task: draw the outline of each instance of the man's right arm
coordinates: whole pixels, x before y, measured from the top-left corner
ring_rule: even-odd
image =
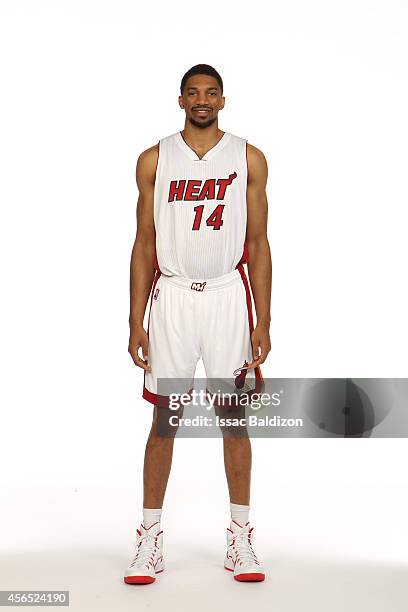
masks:
[[[131,258],[130,273],[130,314],[129,321],[130,327],[129,352],[135,364],[149,371],[148,358],[148,336],[143,327],[143,320],[154,277],[154,262],[156,253],[155,242],[154,214],[154,192],[155,176],[158,158],[158,144],[140,154],[136,169],[136,180],[139,193],[137,205],[137,230]],[[140,347],[142,351],[143,359],[137,354]]]

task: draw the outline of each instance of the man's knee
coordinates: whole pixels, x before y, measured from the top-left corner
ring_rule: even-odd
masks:
[[[245,418],[245,407],[235,407],[219,406],[215,408],[216,415],[219,417],[220,428],[223,438],[229,438],[233,439],[237,438],[248,438],[248,433]]]
[[[182,417],[183,413],[183,407],[181,407],[177,410],[171,410],[168,408],[164,408],[157,406],[155,406],[151,431],[152,437],[159,439],[168,439],[173,440],[178,430],[178,419]]]

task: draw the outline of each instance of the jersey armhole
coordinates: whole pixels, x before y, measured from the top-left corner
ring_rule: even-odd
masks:
[[[155,174],[154,187],[154,191],[156,190],[156,186],[158,177],[158,171],[160,159],[161,145],[161,140],[159,140],[157,144],[158,146],[158,152],[156,165]],[[156,274],[160,275],[161,271],[158,262],[157,255],[157,251],[155,252],[154,261],[154,269],[156,270]],[[154,197],[155,199],[155,194]]]
[[[249,171],[248,162],[248,140],[245,139],[245,154],[246,162],[247,180],[247,184],[248,182]]]
[[[160,148],[161,150],[160,143],[161,141],[159,140],[157,144],[158,148],[157,162],[156,163],[155,176],[156,178],[159,163],[160,155]]]

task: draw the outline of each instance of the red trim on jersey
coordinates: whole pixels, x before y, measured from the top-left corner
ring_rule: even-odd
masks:
[[[246,241],[244,241],[244,248],[243,255],[239,263],[239,264],[248,263],[249,259],[249,252],[248,247]],[[246,156],[247,176],[247,183],[248,181],[249,172],[248,157],[248,142],[246,142],[245,148]]]
[[[241,264],[248,263],[249,259],[249,252],[248,248],[247,243],[248,242],[244,241],[243,253],[241,258],[236,267],[236,268]]]

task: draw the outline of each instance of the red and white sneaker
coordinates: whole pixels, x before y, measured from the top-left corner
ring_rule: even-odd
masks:
[[[224,563],[225,569],[234,572],[234,579],[238,581],[258,582],[265,580],[265,573],[252,547],[253,528],[251,528],[249,522],[243,526],[232,520],[230,528],[227,528],[227,551]]]
[[[136,551],[135,557],[125,571],[124,578],[124,582],[128,584],[147,584],[156,581],[156,575],[164,570],[164,564],[162,551],[163,547],[163,530],[161,532],[159,522],[146,529],[143,524],[137,531],[136,541],[135,545]]]

